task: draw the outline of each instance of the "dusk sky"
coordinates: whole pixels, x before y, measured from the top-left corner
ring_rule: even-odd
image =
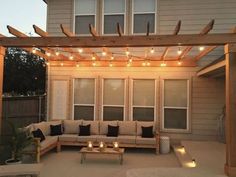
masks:
[[[43,29],[46,29],[46,7],[47,7],[43,0],[1,0],[0,11],[0,34],[7,35],[5,36],[10,36],[6,27],[7,25],[11,25],[11,26],[16,28],[22,32],[27,33],[34,33],[32,25],[35,24]]]

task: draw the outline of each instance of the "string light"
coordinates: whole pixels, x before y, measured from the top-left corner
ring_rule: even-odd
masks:
[[[71,60],[75,59],[74,58],[72,54],[69,58]]]
[[[177,52],[179,56],[180,55],[182,54],[182,51],[180,47],[179,47]]]
[[[150,53],[153,54],[154,54],[155,51],[154,48],[151,48]]]
[[[59,53],[61,52],[57,51],[55,52],[56,56],[59,56],[61,54]]]
[[[129,67],[131,66],[131,63],[129,61],[126,66]]]
[[[112,54],[110,59],[113,60],[114,60],[114,55]]]
[[[178,61],[178,65],[182,65],[182,62],[180,61]]]
[[[96,60],[95,54],[92,55],[92,60]]]
[[[32,50],[33,55],[34,54],[36,53],[36,49],[34,47]]]
[[[111,61],[109,64],[109,67],[113,67],[113,63]]]
[[[49,58],[51,55],[51,53],[50,52],[46,52],[46,54]]]
[[[79,62],[78,64],[77,62],[76,67],[80,67]]]
[[[60,63],[61,66],[64,66],[64,63]]]
[[[93,62],[92,65],[93,66],[95,67],[96,66],[96,62]]]
[[[129,49],[127,47],[125,52],[126,56],[129,56],[130,54]]]
[[[79,53],[83,53],[83,49],[81,48],[79,48],[78,51]]]
[[[203,51],[205,48],[206,47],[200,46],[199,49],[199,51]]]
[[[51,64],[48,62],[44,63],[48,66]]]
[[[146,66],[146,62],[144,62],[143,61],[142,66]]]
[[[166,63],[163,62],[163,64],[162,62],[160,66],[162,67],[166,67],[167,66]]]
[[[103,48],[102,55],[105,56],[107,55],[107,51],[106,53],[105,48]]]

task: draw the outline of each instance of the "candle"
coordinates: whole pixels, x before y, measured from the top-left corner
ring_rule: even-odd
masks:
[[[93,148],[93,145],[91,141],[88,141],[87,149],[90,150],[94,149]]]
[[[113,145],[114,150],[119,150],[119,143],[118,142],[114,142]]]

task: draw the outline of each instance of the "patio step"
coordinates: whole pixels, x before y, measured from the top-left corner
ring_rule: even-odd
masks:
[[[195,163],[194,163],[192,158],[190,154],[186,151],[185,147],[181,145],[173,145],[173,148],[176,155],[182,167],[187,168],[191,168],[195,167]]]

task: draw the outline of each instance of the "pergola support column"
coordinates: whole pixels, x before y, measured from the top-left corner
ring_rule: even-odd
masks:
[[[0,136],[2,132],[2,101],[3,85],[3,77],[4,65],[5,49],[5,48],[0,46]]]
[[[229,44],[225,45],[226,68],[226,117],[225,121],[226,129],[226,157],[225,172],[228,176],[232,177],[236,177],[236,44]]]

